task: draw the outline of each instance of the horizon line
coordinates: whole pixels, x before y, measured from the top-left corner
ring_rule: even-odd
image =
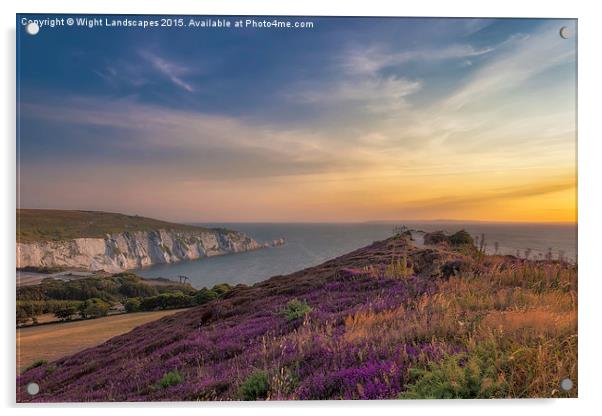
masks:
[[[411,223],[477,223],[500,224],[563,224],[578,225],[578,219],[571,221],[556,221],[502,220],[470,219],[453,219],[449,218],[427,219],[403,219],[363,220],[338,221],[320,220],[305,221],[301,220],[275,221],[263,220],[247,221],[225,220],[211,220],[207,221],[197,220],[176,220],[164,219],[144,214],[128,213],[116,211],[112,211],[85,209],[33,208],[16,207],[16,211],[22,210],[59,211],[75,211],[94,212],[143,217],[162,221],[186,224],[399,224],[403,225],[404,222]]]
[[[495,220],[479,220],[457,219],[406,219],[404,220],[368,220],[346,221],[285,221],[181,221],[185,224],[399,224],[403,225],[404,222],[411,223],[476,223],[499,224],[555,224],[578,225],[578,221],[525,221]]]

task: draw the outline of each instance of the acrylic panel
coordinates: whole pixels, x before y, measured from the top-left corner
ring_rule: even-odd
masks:
[[[16,276],[17,402],[462,399],[577,397],[577,19],[258,16],[62,15],[22,14],[17,15],[17,265]]]

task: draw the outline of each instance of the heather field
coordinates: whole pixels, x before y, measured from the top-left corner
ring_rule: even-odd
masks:
[[[144,325],[93,348],[26,371],[17,380],[17,397],[20,402],[109,401],[368,399],[577,397],[577,266],[553,259],[529,260],[508,256],[489,256],[465,239],[445,239],[424,247],[416,247],[407,235],[398,235],[319,265],[285,276],[277,276],[252,286],[237,286],[222,298]],[[32,398],[24,390],[29,381],[40,383],[40,393]],[[567,393],[559,389],[560,381],[568,376],[576,385]]]

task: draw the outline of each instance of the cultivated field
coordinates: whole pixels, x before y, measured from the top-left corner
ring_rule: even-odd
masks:
[[[19,373],[36,361],[41,360],[53,361],[57,359],[100,344],[113,337],[128,332],[135,327],[176,313],[184,309],[124,314],[89,320],[47,325],[17,329],[17,369]]]

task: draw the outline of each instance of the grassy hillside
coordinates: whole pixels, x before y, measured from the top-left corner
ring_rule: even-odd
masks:
[[[101,238],[110,233],[116,233],[128,231],[149,231],[161,229],[200,231],[208,230],[204,228],[162,221],[144,217],[96,211],[51,210],[29,209],[17,209],[17,242],[24,242],[66,240],[76,238]]]
[[[416,248],[405,236],[396,236],[316,266],[285,276],[278,276],[250,287],[236,287],[221,299],[137,328],[96,347],[25,372],[17,381],[17,400],[46,402],[75,401],[243,400],[546,397],[577,397],[577,266],[553,261],[530,261],[511,257],[487,256],[470,245],[455,246],[446,244]],[[42,391],[35,397],[24,393],[28,382],[39,382]],[[575,387],[567,393],[559,389],[560,380],[570,377]]]

